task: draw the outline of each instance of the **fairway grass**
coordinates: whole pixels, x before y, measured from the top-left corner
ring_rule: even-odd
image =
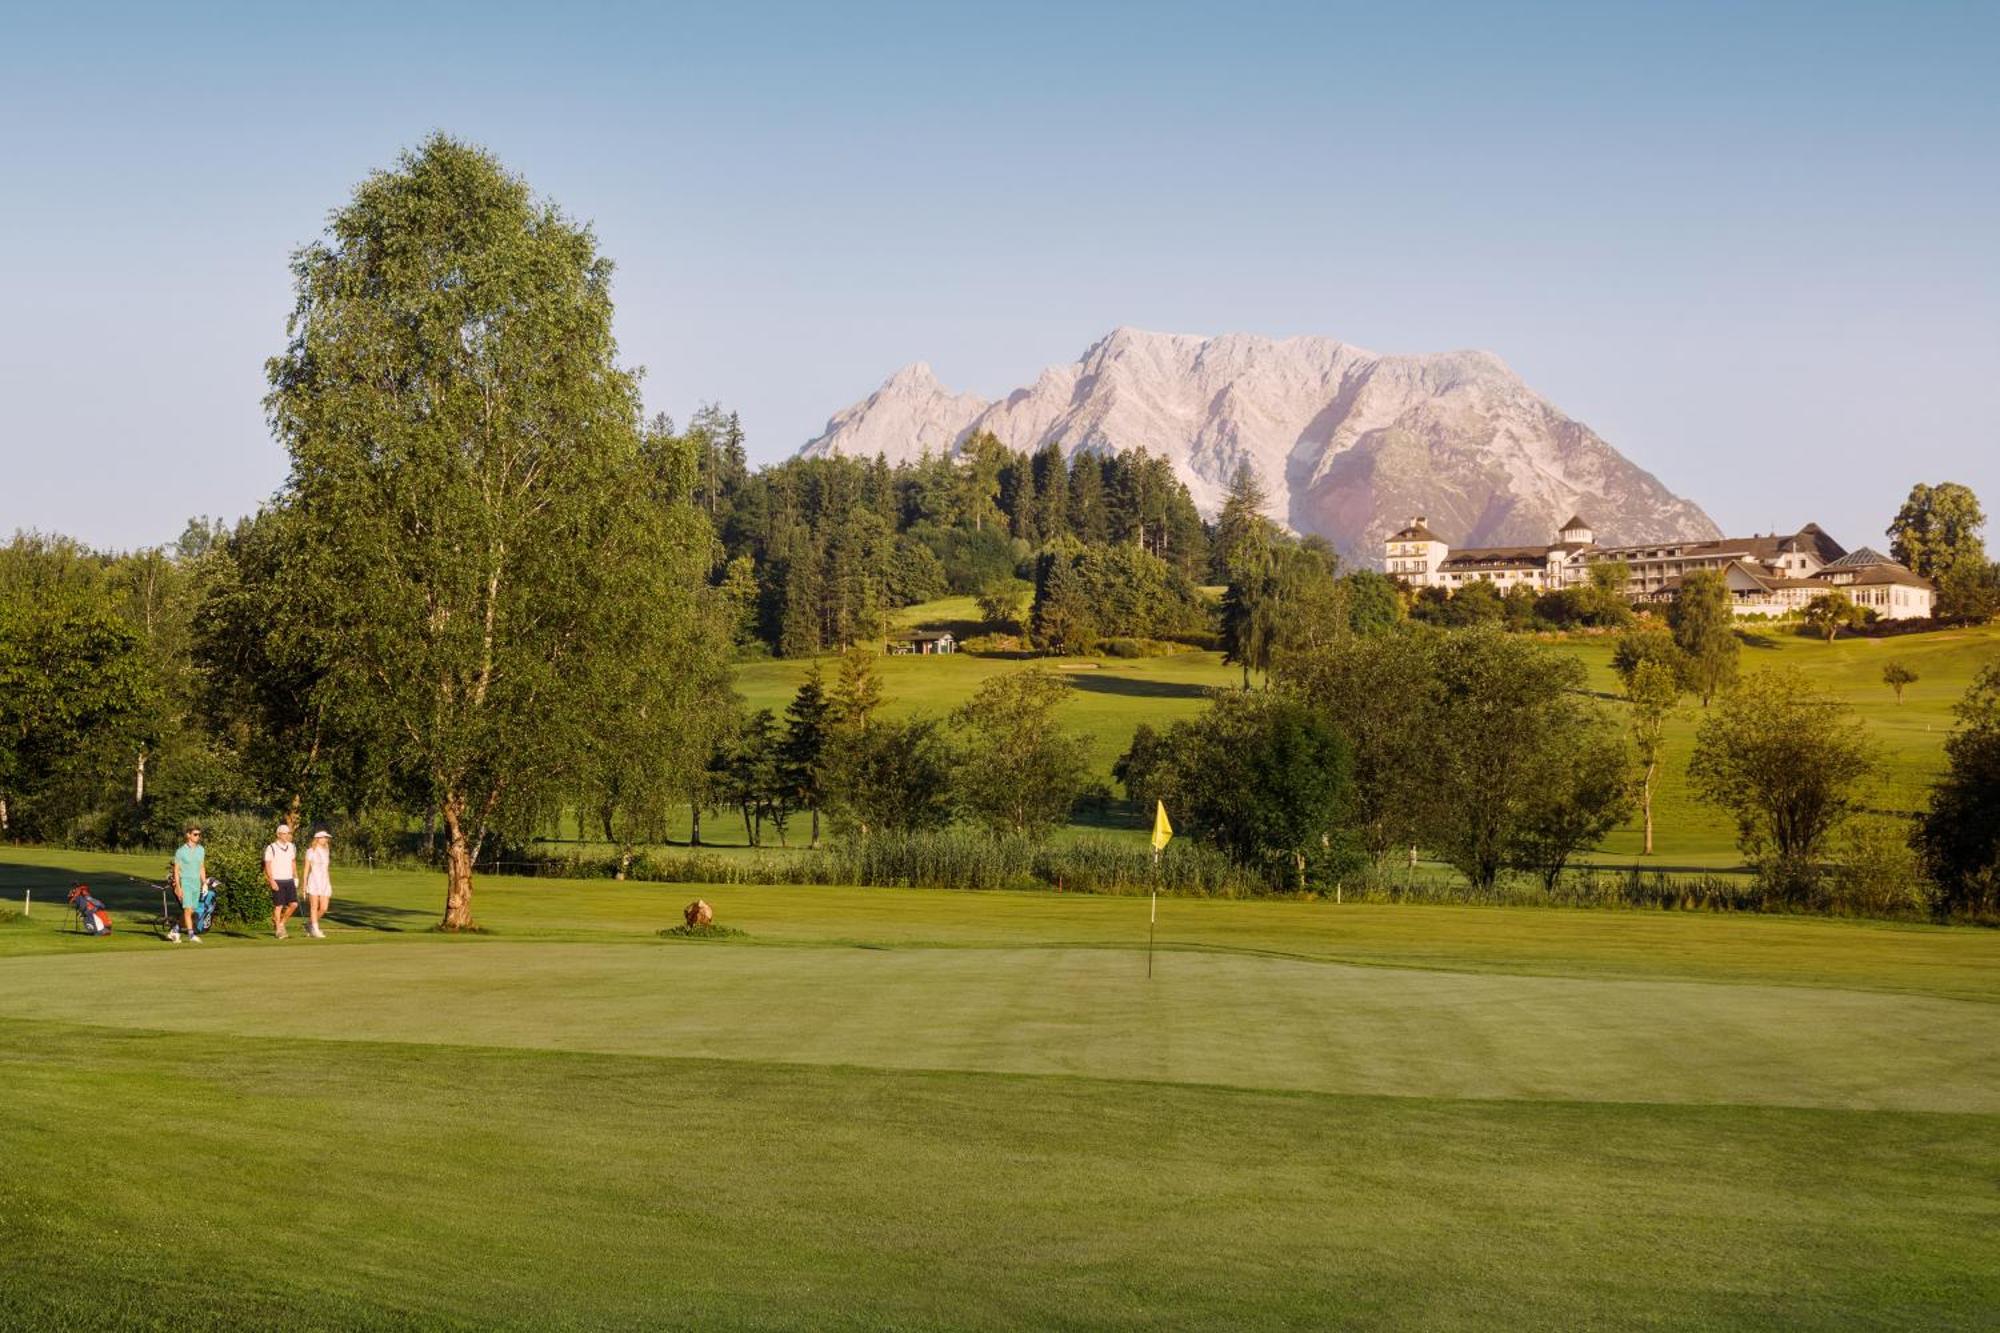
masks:
[[[480,881],[480,938],[430,935],[441,887],[435,875],[345,873],[329,941],[222,935],[174,947],[142,933],[144,859],[8,848],[0,854],[0,902],[84,878],[111,899],[120,929],[107,941],[62,935],[52,909],[0,925],[0,1326],[1031,1327],[1975,1327],[2000,1307],[2000,932],[1788,918],[1270,902],[1164,901],[1152,981],[1147,981],[1143,901],[1078,895]],[[656,935],[698,891],[741,941],[668,941]]]

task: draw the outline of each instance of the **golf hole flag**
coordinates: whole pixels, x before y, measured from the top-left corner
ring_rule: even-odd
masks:
[[[1156,816],[1151,839],[1151,846],[1156,855],[1161,852],[1171,839],[1174,831],[1170,822],[1162,801],[1156,801]]]

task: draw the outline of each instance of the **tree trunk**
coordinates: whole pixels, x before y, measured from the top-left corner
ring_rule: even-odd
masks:
[[[814,807],[811,812],[811,834],[810,847],[814,850],[819,849],[821,836],[820,823],[820,813],[818,808]]]
[[[147,758],[146,750],[142,747],[138,752],[135,766],[134,799],[135,805],[143,805],[145,798],[145,774]]]
[[[696,804],[691,807],[691,828],[690,847],[698,847],[702,846],[701,835],[701,807]]]
[[[1644,823],[1644,832],[1643,855],[1653,855],[1653,816],[1652,799],[1654,778],[1657,765],[1656,760],[1647,765],[1642,787],[1642,804]]]
[[[447,795],[441,811],[446,832],[447,894],[444,914],[440,923],[442,930],[453,931],[468,929],[473,925],[472,910],[473,850],[464,828],[465,799],[461,794]]]

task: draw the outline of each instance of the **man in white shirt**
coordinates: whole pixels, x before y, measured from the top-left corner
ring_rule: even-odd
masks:
[[[264,849],[263,858],[264,872],[271,895],[274,936],[281,941],[287,939],[286,922],[296,912],[298,905],[298,891],[296,867],[296,849],[291,840],[291,830],[288,824],[282,823],[277,826],[275,840]]]

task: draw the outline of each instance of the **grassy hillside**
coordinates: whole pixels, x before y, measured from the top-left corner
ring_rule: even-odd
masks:
[[[716,888],[703,891],[742,942],[660,941],[691,888],[487,879],[478,892],[487,937],[435,937],[436,877],[344,871],[328,942],[227,936],[174,947],[136,932],[146,860],[10,849],[0,855],[0,902],[86,877],[114,899],[121,930],[108,941],[62,936],[49,909],[0,923],[0,1160],[1,1322],[18,1327],[162,1324],[852,1327],[1190,1326],[1971,1326],[2000,1304],[1993,1180],[2000,1153],[2000,932],[1797,919],[1209,901],[1165,904],[1153,980],[1145,976],[1143,903],[1069,895]]]
[[[1980,667],[2000,656],[2000,626],[1876,639],[1842,639],[1831,645],[1781,629],[1747,634],[1742,656],[1744,671],[1793,666],[1857,710],[1881,745],[1885,771],[1870,807],[1899,813],[1922,809],[1928,784],[1941,769],[1952,707]],[[1108,783],[1111,766],[1142,721],[1156,726],[1200,711],[1205,689],[1240,685],[1240,674],[1216,653],[1193,652],[1162,658],[1045,659],[1043,664],[1063,667],[1078,691],[1066,710],[1074,730],[1090,735],[1092,770]],[[1656,853],[1648,865],[1727,868],[1739,862],[1732,825],[1722,812],[1695,802],[1688,790],[1684,771],[1702,709],[1692,701],[1669,724],[1665,773],[1656,801]],[[945,714],[991,676],[1026,668],[1024,660],[957,655],[948,657],[888,657],[880,661],[891,713]],[[773,659],[739,667],[736,685],[751,705],[781,712],[811,664]],[[1611,639],[1595,637],[1558,641],[1555,650],[1578,657],[1590,669],[1592,685],[1616,708],[1620,685],[1610,665]],[[905,625],[949,625],[963,631],[977,615],[970,599],[953,599],[903,612]],[[1641,860],[1637,823],[1615,833],[1595,859],[1606,864]],[[1881,678],[1882,666],[1894,657],[1920,675],[1900,706]],[[820,664],[829,675],[837,669],[837,659]]]

